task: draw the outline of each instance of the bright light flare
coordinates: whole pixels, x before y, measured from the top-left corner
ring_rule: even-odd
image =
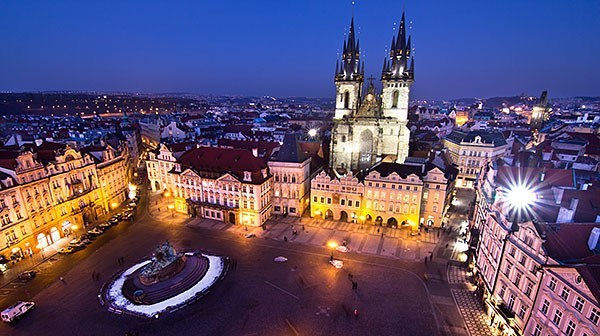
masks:
[[[328,241],[328,246],[332,249],[334,249],[339,245],[335,242],[331,241],[329,243]]]
[[[317,134],[317,130],[315,129],[311,129],[308,131],[308,135],[311,137],[315,137]]]
[[[519,210],[524,210],[529,208],[535,201],[537,197],[534,191],[526,186],[522,185],[515,185],[507,192],[506,199],[512,208]]]

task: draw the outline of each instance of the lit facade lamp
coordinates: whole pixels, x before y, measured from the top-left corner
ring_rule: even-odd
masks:
[[[308,135],[312,138],[314,138],[317,134],[317,130],[315,129],[311,129],[308,131]]]
[[[511,187],[507,193],[505,198],[509,206],[513,213],[513,220],[511,228],[511,232],[515,232],[519,230],[518,224],[521,219],[522,212],[527,212],[531,210],[531,206],[535,203],[537,196],[533,190],[527,186],[522,184],[518,184]]]

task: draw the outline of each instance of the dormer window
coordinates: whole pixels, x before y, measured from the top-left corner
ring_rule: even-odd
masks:
[[[251,172],[245,171],[244,172],[244,181],[251,181]]]

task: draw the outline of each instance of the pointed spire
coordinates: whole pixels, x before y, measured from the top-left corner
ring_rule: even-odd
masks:
[[[382,71],[382,78],[383,76],[387,71],[387,59],[388,58],[384,57]]]
[[[399,29],[396,45],[396,47],[404,52],[405,48],[406,39],[405,26],[405,15],[404,11],[403,11]]]
[[[406,47],[406,49],[404,53],[405,54],[407,58],[409,58],[411,54],[411,37],[409,34],[408,41]]]
[[[338,75],[336,74],[340,73],[339,66],[339,60],[336,60],[335,74]]]
[[[392,36],[392,39],[390,51],[390,56],[393,57],[395,53],[396,45],[395,41],[395,37]]]

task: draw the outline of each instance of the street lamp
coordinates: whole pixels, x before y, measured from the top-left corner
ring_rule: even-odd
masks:
[[[78,228],[78,226],[76,225],[71,225],[71,230],[73,233],[76,239],[77,238],[77,234],[76,236],[75,232]]]
[[[167,206],[171,213],[171,217],[174,217],[174,205],[172,204],[170,204]]]
[[[308,135],[311,137],[315,137],[317,134],[317,130],[315,129],[311,129],[308,131]]]
[[[331,248],[331,253],[330,260],[333,261],[334,253],[335,248],[339,245],[337,243],[333,241],[329,241],[327,245]]]

